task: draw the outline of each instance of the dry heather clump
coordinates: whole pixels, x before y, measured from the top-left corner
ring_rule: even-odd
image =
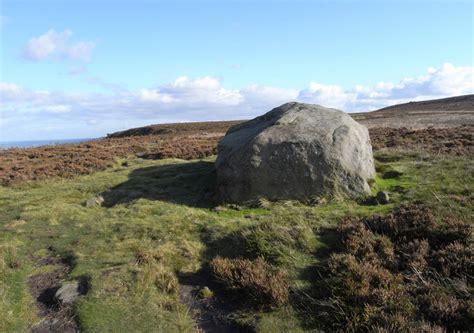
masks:
[[[458,241],[454,241],[454,242],[439,250],[433,253],[433,264],[444,276],[454,276],[462,278],[474,273],[474,246],[467,246]]]
[[[288,300],[289,292],[289,287],[282,273],[273,269],[264,259],[258,258],[254,261],[243,259],[229,259],[217,257],[210,262],[210,268],[213,275],[227,290],[240,293],[246,297],[252,304],[263,306],[277,306],[283,304]]]
[[[430,210],[420,206],[403,206],[388,216],[377,216],[361,219],[348,218],[341,221],[337,230],[340,237],[340,252],[332,254],[328,262],[324,285],[330,291],[320,303],[322,308],[318,309],[327,329],[341,329],[353,331],[391,330],[396,327],[398,331],[426,331],[428,327],[450,331],[466,331],[474,328],[474,303],[471,293],[473,285],[472,274],[474,270],[474,242],[472,225],[452,219],[438,223]]]
[[[403,147],[406,149],[420,149],[438,154],[440,153],[461,156],[463,155],[472,157],[474,154],[474,138],[472,126],[467,125],[450,128],[435,128],[431,127],[422,129],[398,128],[381,127],[369,129],[372,147],[376,150],[383,148]]]
[[[179,283],[175,273],[173,272],[171,268],[163,264],[161,256],[156,251],[139,249],[135,254],[135,261],[137,265],[137,278],[140,286],[144,289],[154,286],[160,291],[172,294],[176,293],[179,288]]]

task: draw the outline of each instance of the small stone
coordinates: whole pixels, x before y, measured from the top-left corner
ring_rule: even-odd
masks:
[[[69,283],[63,284],[57,291],[55,295],[56,299],[63,304],[72,304],[81,294],[79,290],[79,283],[77,282],[71,282]]]
[[[85,206],[88,207],[99,206],[104,202],[104,198],[100,195],[89,199],[85,202]]]
[[[388,204],[390,202],[390,198],[388,193],[384,191],[379,191],[376,195],[376,199],[379,204]]]
[[[213,297],[214,295],[213,291],[212,290],[211,291],[209,287],[205,286],[199,292],[199,294],[200,298],[205,299],[207,299]]]

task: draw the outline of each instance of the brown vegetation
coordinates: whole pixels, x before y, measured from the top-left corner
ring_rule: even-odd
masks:
[[[193,159],[202,158],[216,153],[216,147],[219,137],[167,136],[160,136],[154,135],[149,136],[108,139],[102,139],[79,144],[70,144],[19,149],[9,149],[0,151],[0,184],[9,185],[31,180],[45,179],[55,177],[69,178],[78,175],[88,174],[111,167],[116,159],[134,155],[145,158],[170,158]]]
[[[228,128],[238,122],[208,122],[200,123],[157,125],[116,133],[107,138],[79,144],[70,144],[29,148],[0,150],[0,184],[9,185],[26,181],[59,177],[68,178],[78,175],[89,174],[96,171],[105,169],[113,164],[116,158],[123,158],[129,155],[136,155],[140,157],[157,159],[166,158],[195,159],[217,154],[216,147],[218,142]],[[421,149],[434,153],[474,156],[474,126],[463,126],[462,127],[438,129],[430,128],[419,130],[384,128],[370,128],[370,134],[374,150],[385,148]]]
[[[369,129],[372,145],[374,150],[386,148],[419,149],[437,154],[447,154],[459,156],[465,156],[474,157],[474,126],[461,126],[452,128],[428,128],[415,130],[403,127],[401,128],[373,128]]]
[[[453,219],[449,219],[438,223],[432,213],[427,209],[416,205],[402,207],[386,217],[376,216],[362,219],[348,218],[343,220],[337,229],[341,243],[341,251],[332,254],[326,268],[326,276],[318,289],[323,292],[320,311],[322,319],[329,330],[369,331],[378,328],[382,331],[469,331],[474,323],[474,302],[471,296],[474,266],[474,242],[472,225]]]
[[[255,260],[239,259],[231,259],[216,257],[210,263],[211,272],[216,280],[223,285],[226,290],[239,293],[244,299],[244,303],[250,303],[261,306],[278,306],[288,301],[289,287],[283,275],[280,271],[275,271],[264,259],[260,257]]]

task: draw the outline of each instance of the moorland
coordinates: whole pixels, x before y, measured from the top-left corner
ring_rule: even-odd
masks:
[[[77,332],[224,332],[391,331],[395,330],[424,332],[469,331],[474,327],[473,287],[474,255],[473,241],[474,185],[473,95],[434,102],[436,108],[417,103],[352,116],[369,128],[378,175],[372,185],[372,196],[381,190],[390,194],[390,201],[384,205],[368,199],[312,198],[304,202],[288,201],[271,202],[263,198],[244,205],[216,204],[213,195],[215,180],[214,162],[217,142],[234,122],[219,122],[153,125],[112,134],[105,138],[85,143],[0,151],[0,332]],[[59,304],[55,298],[58,288],[71,281],[79,281],[82,293],[72,305]],[[410,121],[418,115],[422,121]]]

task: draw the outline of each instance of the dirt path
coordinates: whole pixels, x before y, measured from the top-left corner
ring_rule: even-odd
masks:
[[[30,293],[36,301],[36,305],[38,309],[38,316],[42,319],[31,328],[31,333],[50,333],[54,332],[69,333],[81,332],[79,326],[75,318],[73,307],[70,305],[62,305],[56,300],[55,295],[64,280],[66,280],[72,268],[72,263],[70,260],[54,256],[49,257],[38,260],[36,269],[38,273],[29,277],[27,282]]]
[[[223,298],[215,295],[207,298],[203,298],[199,296],[200,290],[206,286],[212,286],[204,274],[199,273],[179,276],[180,288],[180,300],[190,308],[195,315],[196,326],[199,332],[212,333],[247,333],[256,332],[253,328],[239,325],[231,320],[230,316],[233,310],[235,310],[235,305],[228,302]]]

